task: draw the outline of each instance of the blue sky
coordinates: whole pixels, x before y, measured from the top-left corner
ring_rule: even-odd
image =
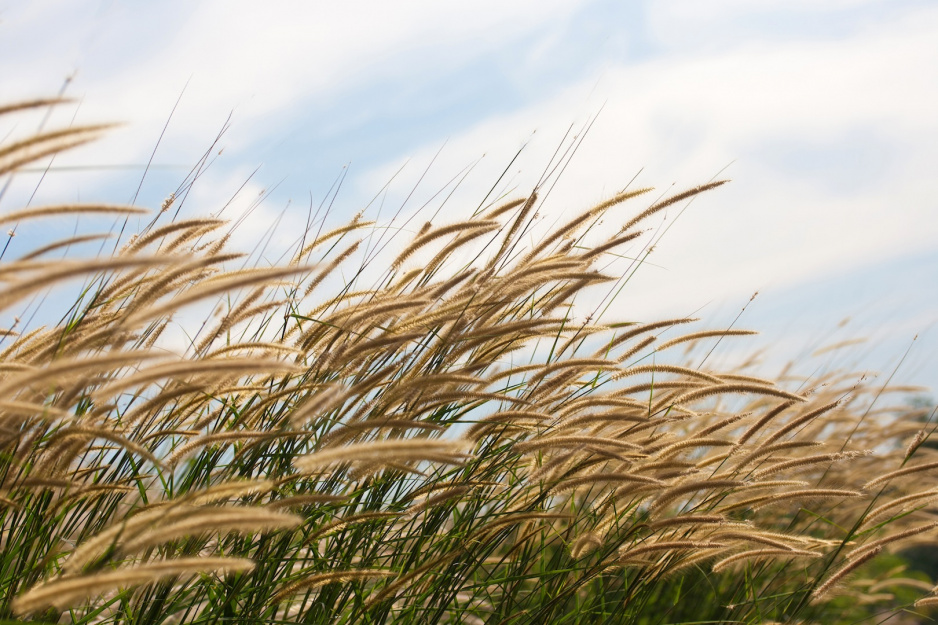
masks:
[[[919,334],[899,377],[938,388],[938,175],[938,6],[934,2],[893,0],[736,0],[432,2],[320,2],[0,0],[0,93],[5,101],[53,93],[72,75],[67,93],[80,101],[55,113],[58,123],[120,120],[127,123],[100,142],[57,160],[33,202],[87,199],[127,202],[140,184],[141,169],[68,171],[74,165],[139,165],[147,161],[177,99],[182,94],[138,201],[154,207],[179,184],[231,115],[220,155],[187,198],[188,211],[216,212],[259,166],[232,206],[232,213],[248,205],[265,189],[270,193],[240,233],[244,247],[280,218],[275,241],[287,245],[312,198],[318,203],[347,164],[349,171],[335,205],[337,222],[359,211],[394,177],[382,198],[388,216],[423,179],[403,211],[408,215],[429,200],[469,164],[476,164],[441,214],[454,220],[475,206],[522,143],[528,145],[508,177],[521,193],[532,185],[569,126],[580,127],[598,113],[595,124],[542,210],[546,218],[579,210],[635,180],[663,192],[692,186],[718,175],[734,180],[656,227],[671,227],[623,300],[616,317],[644,319],[698,313],[710,327],[728,323],[755,290],[761,292],[738,324],[763,330],[768,364],[802,353],[813,344],[867,335],[872,343],[856,348],[851,365],[889,371]],[[37,184],[38,173],[19,176],[0,208],[9,211],[25,202]],[[15,243],[24,246],[41,233],[24,229]],[[32,127],[25,121],[10,136]]]

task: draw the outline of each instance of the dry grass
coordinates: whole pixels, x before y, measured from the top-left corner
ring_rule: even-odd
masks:
[[[699,370],[672,347],[748,332],[700,330],[665,341],[656,335],[690,319],[634,324],[575,322],[569,311],[576,296],[616,277],[601,274],[607,254],[633,243],[645,218],[722,183],[710,183],[639,208],[611,238],[585,243],[598,214],[647,190],[623,192],[584,212],[527,251],[520,242],[537,206],[537,192],[483,212],[469,221],[421,229],[373,286],[355,292],[352,282],[326,293],[358,244],[345,241],[370,224],[359,219],[318,237],[311,231],[283,267],[231,269],[217,219],[170,222],[166,210],[112,257],[38,261],[55,243],[0,266],[0,303],[8,312],[24,298],[77,277],[85,281],[80,300],[59,325],[4,336],[0,390],[0,616],[89,623],[210,622],[473,622],[511,623],[731,621],[753,623],[786,618],[826,620],[832,596],[864,591],[851,577],[881,554],[935,538],[936,452],[928,444],[920,413],[901,406],[871,417],[884,391],[838,373],[811,382],[814,392],[736,371]],[[223,312],[190,332],[191,348],[181,357],[162,352],[160,335],[181,306],[222,303]],[[94,127],[13,143],[0,152],[9,172],[101,130]],[[0,220],[13,221],[79,211],[127,213],[138,209],[91,205],[8,211]],[[0,116],[51,103],[43,102],[0,108]],[[873,604],[900,608],[892,595]],[[476,259],[445,271],[454,258]]]

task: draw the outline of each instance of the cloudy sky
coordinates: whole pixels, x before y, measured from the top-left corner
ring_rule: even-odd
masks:
[[[473,209],[523,145],[505,180],[521,194],[532,187],[569,129],[585,138],[542,209],[546,217],[580,210],[629,184],[677,191],[718,177],[733,181],[651,225],[667,232],[612,314],[621,319],[650,319],[695,313],[715,328],[729,323],[756,290],[760,292],[737,323],[764,331],[749,347],[766,347],[768,362],[806,354],[840,340],[867,337],[840,362],[889,373],[912,344],[898,378],[938,388],[938,45],[938,5],[928,0],[478,0],[460,3],[423,1],[243,1],[0,0],[0,98],[9,101],[64,91],[77,102],[58,111],[50,123],[126,122],[102,141],[56,160],[32,202],[89,199],[126,202],[155,206],[181,183],[224,128],[213,162],[186,199],[187,211],[216,212],[235,195],[231,214],[263,197],[240,236],[245,246],[279,222],[274,238],[285,243],[340,176],[345,176],[333,206],[340,222],[369,205],[368,215],[435,211],[460,180],[440,219]],[[41,173],[19,175],[0,208],[7,211],[29,200]],[[18,127],[4,120],[0,140],[32,127]],[[141,186],[142,167],[153,155],[153,167]],[[28,246],[28,230],[16,243]]]

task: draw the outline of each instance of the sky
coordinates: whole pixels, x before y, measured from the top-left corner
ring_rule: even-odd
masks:
[[[0,211],[47,202],[97,199],[157,207],[211,147],[212,163],[185,199],[186,211],[217,213],[230,201],[230,215],[262,198],[235,242],[249,248],[276,223],[271,249],[290,243],[309,206],[329,197],[337,224],[362,210],[379,221],[400,208],[404,217],[435,211],[451,191],[439,219],[455,221],[475,208],[507,165],[508,187],[519,195],[532,188],[570,128],[583,142],[541,208],[546,221],[577,212],[627,186],[654,186],[657,194],[679,191],[716,178],[733,181],[670,212],[651,226],[666,232],[611,314],[620,319],[649,320],[695,314],[709,327],[725,327],[747,305],[735,326],[762,330],[744,349],[762,349],[769,365],[807,356],[841,340],[867,339],[841,356],[820,355],[820,367],[845,365],[881,371],[903,381],[938,388],[938,47],[938,3],[924,0],[524,0],[460,3],[424,1],[240,1],[0,0],[0,100],[9,101],[64,92],[76,101],[56,111],[49,124],[124,122],[102,140],[58,158],[39,186],[41,171],[19,174],[0,205]],[[34,128],[33,121],[0,121],[0,142]],[[25,229],[14,242],[25,247],[42,233]],[[333,199],[329,191],[340,177],[342,189]],[[70,232],[74,222],[52,226]]]

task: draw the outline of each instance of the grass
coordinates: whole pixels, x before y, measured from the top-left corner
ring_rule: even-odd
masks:
[[[361,218],[328,233],[314,220],[289,259],[277,266],[233,268],[242,254],[226,251],[225,223],[213,218],[180,219],[171,214],[172,196],[144,229],[109,256],[49,258],[80,238],[2,259],[3,308],[14,312],[27,300],[80,278],[81,294],[57,325],[3,332],[0,391],[0,619],[86,623],[664,623],[877,622],[896,612],[925,614],[935,600],[930,579],[905,567],[898,550],[935,543],[938,457],[929,439],[934,411],[885,403],[890,389],[842,371],[809,380],[783,374],[772,380],[692,365],[690,355],[746,332],[699,330],[683,318],[643,323],[574,317],[576,298],[622,293],[623,277],[602,273],[613,255],[633,254],[646,219],[723,183],[714,182],[653,202],[641,191],[625,191],[557,226],[530,248],[523,244],[538,207],[537,190],[521,198],[502,198],[461,224],[426,224],[367,287],[355,255],[372,225]],[[6,175],[97,136],[98,126],[45,133],[0,147],[0,175]],[[185,329],[190,343],[182,355],[167,349],[164,333],[181,308],[212,306],[206,321]],[[9,223],[80,213],[131,214],[139,208],[78,205],[5,211]],[[43,101],[0,109],[4,117],[56,103]],[[614,206],[623,226],[610,228]]]

